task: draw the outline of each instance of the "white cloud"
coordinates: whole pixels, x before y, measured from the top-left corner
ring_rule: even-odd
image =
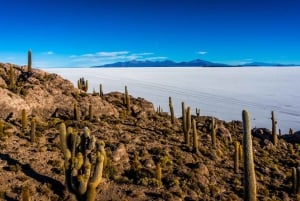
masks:
[[[43,54],[48,55],[53,55],[55,53],[52,51],[46,51],[48,52],[43,52]]]
[[[116,52],[97,52],[96,54],[97,56],[106,57],[114,57],[122,55],[126,55],[130,53],[127,51],[118,51]]]
[[[199,53],[197,54],[204,55],[208,53],[205,51],[200,51],[196,53]]]
[[[161,57],[153,57],[145,58],[145,60],[166,60],[167,58],[168,57],[164,57],[160,56]]]
[[[154,53],[149,52],[135,53],[131,53],[128,51],[115,51],[111,52],[104,52],[88,53],[80,55],[72,55],[68,57],[72,59],[72,62],[79,64],[94,65],[98,65],[110,63],[127,61],[134,60],[162,60],[167,58],[165,57],[148,57],[147,59],[147,56],[154,55]]]

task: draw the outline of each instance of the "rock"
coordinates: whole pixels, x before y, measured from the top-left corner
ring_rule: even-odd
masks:
[[[148,159],[144,162],[144,166],[147,168],[154,169],[156,167],[154,161],[152,159]]]
[[[229,130],[222,124],[220,125],[218,125],[217,134],[223,138],[225,138],[225,140],[228,140],[226,141],[231,143],[232,141],[231,134]]]
[[[120,144],[117,148],[113,153],[113,156],[112,157],[114,162],[128,162],[129,160],[128,154],[126,148],[124,144]]]

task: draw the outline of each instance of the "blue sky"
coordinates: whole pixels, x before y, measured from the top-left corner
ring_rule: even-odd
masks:
[[[10,62],[18,64],[27,64],[27,50],[31,49],[33,53],[33,66],[41,67],[88,66],[137,59],[187,61],[195,59],[200,59],[231,64],[238,64],[255,61],[290,63],[300,64],[300,0],[180,0],[59,0],[0,0],[0,62]]]

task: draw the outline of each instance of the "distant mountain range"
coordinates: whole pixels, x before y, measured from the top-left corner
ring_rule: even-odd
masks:
[[[286,65],[286,64],[273,63],[255,62],[248,63],[241,65],[231,65],[220,63],[216,63],[208,61],[198,59],[187,62],[175,62],[170,60],[158,61],[154,61],[146,60],[142,61],[138,60],[134,60],[123,62],[118,62],[110,64],[107,64],[99,66],[92,66],[95,67],[236,67],[251,66],[255,67],[256,66],[297,66],[293,64]]]

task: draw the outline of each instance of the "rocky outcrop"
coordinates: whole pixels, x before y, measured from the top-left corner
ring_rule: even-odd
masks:
[[[0,70],[1,77],[0,78],[0,97],[1,95],[0,104],[0,118],[6,118],[13,111],[13,118],[18,118],[21,114],[21,110],[25,109],[29,115],[39,116],[43,118],[49,118],[55,111],[58,112],[63,108],[65,114],[73,114],[73,109],[75,102],[79,107],[83,114],[92,103],[95,116],[101,116],[105,115],[118,116],[119,114],[113,105],[104,100],[98,96],[87,95],[86,93],[75,88],[72,83],[56,74],[50,74],[41,70],[34,69],[30,75],[25,78],[26,70],[20,67],[16,66],[13,67],[15,80],[14,81],[16,88],[13,90],[8,87],[10,83],[9,76],[11,64],[2,64]]]

